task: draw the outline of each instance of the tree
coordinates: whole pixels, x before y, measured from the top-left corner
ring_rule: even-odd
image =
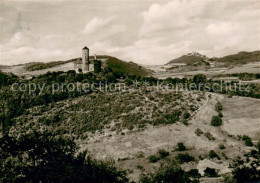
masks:
[[[219,102],[217,102],[215,106],[215,110],[218,112],[222,111],[223,109],[223,107],[221,103]]]
[[[180,151],[185,151],[186,149],[185,145],[181,142],[177,144],[177,149],[175,150]]]
[[[0,179],[4,182],[30,182],[34,183],[39,182],[48,182],[67,183],[73,182],[77,183],[86,182],[115,182],[119,183],[128,182],[128,178],[126,176],[126,171],[122,171],[117,169],[112,161],[102,162],[104,161],[93,160],[85,151],[76,155],[77,146],[73,141],[60,137],[54,137],[51,133],[47,132],[40,133],[38,132],[34,132],[30,134],[22,135],[18,140],[7,136],[0,139]]]
[[[213,150],[212,149],[209,153],[209,157],[212,159],[215,158],[220,159],[220,158],[217,153]]]
[[[218,116],[213,116],[211,121],[211,125],[214,126],[221,126],[222,124],[222,119]]]
[[[165,157],[169,156],[169,152],[168,152],[164,149],[160,149],[158,152],[159,157],[160,159],[164,159]]]
[[[204,75],[202,74],[198,74],[193,77],[193,82],[196,84],[205,84],[207,81],[207,77]]]
[[[181,163],[192,162],[190,161],[195,161],[195,158],[187,153],[181,153],[177,155],[176,160]]]
[[[159,160],[158,159],[155,155],[150,155],[152,156],[148,156],[150,157],[148,158],[150,163],[155,163]]]
[[[188,119],[190,117],[190,113],[186,111],[183,116],[185,118],[183,119]]]
[[[252,140],[249,136],[245,135],[243,135],[242,140],[246,141],[245,142],[245,145],[248,146],[253,146]]]
[[[213,168],[211,168],[207,167],[204,171],[204,175],[207,177],[217,177],[218,175],[217,171]]]

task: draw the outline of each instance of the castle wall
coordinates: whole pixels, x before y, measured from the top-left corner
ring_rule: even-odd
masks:
[[[94,64],[89,64],[89,71],[92,72],[94,71]]]

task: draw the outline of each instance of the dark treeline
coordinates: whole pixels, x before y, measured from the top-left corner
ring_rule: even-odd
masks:
[[[116,168],[113,161],[100,161],[92,159],[87,153],[86,151],[76,154],[77,147],[72,140],[60,137],[54,137],[51,133],[47,132],[40,133],[38,132],[33,132],[16,138],[5,136],[0,139],[0,178],[3,182],[28,183],[50,182],[51,183],[69,183],[73,182],[75,183],[90,182],[123,183],[128,182],[127,173],[126,171]]]

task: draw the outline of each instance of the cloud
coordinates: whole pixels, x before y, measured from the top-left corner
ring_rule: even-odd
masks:
[[[140,33],[142,36],[145,35],[155,33],[158,31],[163,31],[165,30],[170,31],[176,29],[184,28],[188,26],[190,23],[190,19],[197,17],[202,13],[205,6],[205,3],[198,3],[198,1],[172,1],[165,4],[159,5],[161,4],[155,4],[151,5],[149,9],[146,11],[142,13],[144,19],[144,23],[142,27],[141,28]]]
[[[223,35],[227,34],[226,35],[234,32],[237,31],[243,27],[240,27],[239,23],[237,22],[221,22],[219,23],[214,23],[210,24],[206,27],[206,31],[210,34],[214,36],[215,35]]]
[[[90,21],[85,27],[83,33],[88,34],[89,34],[93,33],[97,31],[104,30],[105,27],[112,23],[115,18],[114,16],[110,17],[104,19],[96,17],[95,17],[92,19]]]
[[[4,22],[6,20],[2,17],[0,17],[0,23]]]
[[[243,50],[253,50],[260,49],[259,41],[260,39],[260,13],[257,7],[260,4],[256,2],[232,1],[207,1],[203,0],[195,1],[173,1],[163,4],[153,4],[145,11],[142,14],[144,22],[139,31],[139,39],[146,40],[150,39],[157,40],[157,44],[153,44],[158,48],[154,50],[161,50],[161,54],[165,56],[158,57],[167,60],[169,54],[165,50],[172,52],[172,58],[175,58],[185,53],[185,51],[197,51],[210,56],[221,56]],[[181,49],[173,49],[174,45],[178,45]],[[147,63],[151,59],[147,53]],[[149,48],[148,53],[155,48]]]
[[[77,51],[73,48],[65,51],[62,49],[57,49],[59,48],[53,49],[42,48],[26,47],[20,47],[10,50],[6,50],[1,52],[1,59],[6,61],[5,63],[9,65],[19,64],[31,62],[42,62],[66,60],[68,59],[75,58],[75,51]],[[23,59],[18,59],[21,58]]]

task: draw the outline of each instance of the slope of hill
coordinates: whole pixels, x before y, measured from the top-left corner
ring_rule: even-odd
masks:
[[[65,61],[54,61],[45,63],[41,62],[33,62],[25,64],[24,68],[28,71],[33,71],[46,69],[61,65],[72,62],[77,60],[77,58],[73,59],[72,59]]]
[[[114,72],[118,73],[122,73],[130,75],[145,76],[149,75],[153,72],[133,62],[126,62],[118,59],[114,57],[109,57],[106,61],[105,63],[105,67],[112,70]]]
[[[212,58],[209,60],[215,61],[221,63],[225,63],[225,65],[229,65],[246,64],[251,62],[255,62],[260,61],[260,51],[248,52],[242,51],[236,54],[225,56],[221,58]]]
[[[189,65],[201,62],[207,60],[207,57],[198,53],[194,52],[192,53],[190,53],[186,55],[184,55],[178,58],[172,60],[167,63],[167,64],[171,64],[180,63]]]

